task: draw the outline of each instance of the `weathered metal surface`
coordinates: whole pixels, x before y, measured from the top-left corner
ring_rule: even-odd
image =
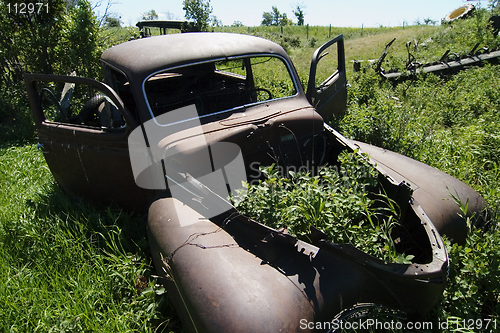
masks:
[[[347,84],[345,62],[344,45],[343,36],[341,35],[336,38],[326,43],[316,50],[312,58],[311,62],[308,85],[306,95],[309,101],[322,116],[327,121],[334,115],[338,116],[343,114],[345,110],[345,106],[347,102]],[[336,46],[336,51],[338,55],[337,62],[337,69],[333,74],[318,86],[315,85],[318,63],[323,57],[328,56],[328,48],[332,46]]]
[[[500,60],[500,51],[494,51],[481,54],[459,58],[449,61],[445,61],[435,64],[428,64],[414,70],[405,74],[407,75],[411,75],[423,73],[431,73],[441,75],[452,75],[457,73],[462,70],[475,66],[480,66],[487,63],[497,64]],[[390,72],[388,73],[381,73],[382,76],[388,79],[396,79],[406,73],[395,72]]]
[[[142,82],[148,76],[160,70],[180,65],[201,62],[216,59],[227,59],[234,56],[241,55],[264,54],[274,54],[279,55],[289,60],[288,56],[281,46],[268,40],[254,36],[223,33],[190,33],[186,34],[172,34],[136,40],[117,45],[107,50],[102,54],[101,59],[106,65],[110,65],[124,72],[135,87],[142,89]]]
[[[271,109],[267,104],[248,109],[244,113],[235,113],[229,117],[222,118],[217,116],[208,117],[202,127],[203,133],[193,128],[166,137],[157,144],[162,151],[168,149],[182,152],[176,159],[190,174],[195,175],[200,167],[199,159],[202,155],[197,153],[216,142],[228,142],[236,144],[241,149],[247,170],[249,181],[253,178],[252,171],[260,166],[268,165],[275,163],[284,167],[288,165],[301,165],[311,158],[311,152],[306,142],[315,135],[323,132],[323,120],[305,100],[295,99],[278,101],[272,104],[276,107]],[[316,152],[317,156],[321,152]],[[250,168],[253,163],[254,167]]]
[[[454,21],[459,19],[463,19],[469,17],[475,10],[475,6],[471,4],[466,4],[452,11],[447,15],[445,17],[442,21],[444,23],[450,23]]]
[[[66,76],[31,74],[24,75],[30,105],[36,126],[41,149],[55,179],[65,192],[74,197],[90,198],[97,203],[108,203],[113,202],[124,207],[140,209],[145,209],[156,195],[154,191],[144,190],[137,186],[132,176],[128,146],[128,137],[130,130],[137,126],[136,122],[128,112],[115,92],[106,85],[89,79],[70,76]],[[67,82],[87,84],[106,94],[118,107],[127,125],[123,130],[115,131],[107,131],[100,128],[93,128],[70,123],[47,122],[45,118],[36,85],[40,80],[51,82]]]
[[[407,44],[408,54],[408,60],[406,64],[406,71],[400,71],[392,70],[386,71],[381,67],[390,47],[396,39],[394,37],[386,46],[382,54],[378,59],[375,71],[385,78],[397,82],[413,78],[417,75],[423,73],[432,73],[438,75],[446,76],[453,75],[463,70],[476,66],[483,66],[485,63],[496,64],[500,63],[500,50],[494,51],[490,51],[484,48],[477,51],[479,44],[477,44],[467,55],[461,56],[453,54],[454,58],[450,58],[450,50],[445,52],[439,61],[426,64],[420,64],[415,62],[415,57],[410,53],[409,44]]]

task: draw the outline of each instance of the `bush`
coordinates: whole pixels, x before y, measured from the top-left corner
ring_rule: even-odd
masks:
[[[79,1],[73,5],[69,5],[63,0],[51,1],[50,6],[44,7],[37,14],[29,15],[20,15],[7,10],[7,2],[0,3],[0,10],[8,15],[0,15],[0,39],[7,42],[3,43],[4,48],[0,54],[0,125],[7,130],[2,133],[2,140],[30,140],[34,137],[32,117],[26,98],[25,89],[22,79],[23,72],[67,75],[75,70],[77,75],[93,78],[100,76],[99,60],[100,54],[104,45],[100,44],[98,23],[88,1]]]
[[[318,41],[316,37],[314,36],[313,36],[308,40],[310,41],[308,43],[309,47],[313,48],[317,46],[316,45]]]
[[[301,44],[300,38],[297,36],[292,35],[275,33],[271,32],[254,32],[253,35],[259,37],[267,39],[273,41],[281,46],[285,49],[285,51],[289,52],[291,48],[299,48]]]
[[[378,172],[362,157],[357,152],[351,153],[343,152],[339,157],[340,169],[333,167],[322,167],[316,176],[303,172],[297,173],[290,171],[288,175],[280,175],[280,169],[273,166],[261,169],[267,177],[257,185],[247,186],[246,197],[236,199],[236,206],[240,212],[264,224],[276,229],[286,228],[289,233],[305,241],[309,241],[310,226],[314,226],[329,236],[329,240],[336,243],[350,243],[364,251],[383,260],[391,262],[408,262],[412,257],[397,252],[391,235],[394,228],[399,225],[399,209],[395,203],[382,192],[377,192]]]

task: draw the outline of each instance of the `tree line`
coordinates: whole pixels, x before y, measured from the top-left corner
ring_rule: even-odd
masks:
[[[262,16],[263,17],[261,25],[272,26],[282,26],[293,25],[292,20],[288,18],[286,13],[281,13],[276,6],[272,6],[272,10],[268,12],[264,12]],[[297,26],[304,26],[304,16],[303,5],[297,5],[293,12],[297,19]]]

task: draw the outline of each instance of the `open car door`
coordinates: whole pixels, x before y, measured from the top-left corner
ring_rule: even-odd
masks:
[[[323,117],[325,121],[329,120],[335,115],[339,115],[345,112],[347,100],[347,83],[345,66],[344,43],[343,35],[339,35],[338,37],[324,44],[315,51],[311,61],[310,73],[306,95],[309,101]]]
[[[145,202],[152,198],[152,194],[137,186],[133,177],[129,155],[128,142],[128,135],[137,125],[119,97],[108,85],[89,79],[72,76],[63,76],[25,73],[25,81],[30,105],[38,132],[39,146],[55,179],[65,192],[71,196],[89,198],[95,202],[114,202],[120,206],[133,207],[147,207]]]

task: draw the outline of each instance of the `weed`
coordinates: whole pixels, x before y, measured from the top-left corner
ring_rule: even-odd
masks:
[[[0,313],[0,330],[22,332],[50,331],[71,332],[115,332],[119,331],[150,332],[152,327],[165,327],[169,317],[161,319],[160,311],[169,305],[152,276],[145,233],[144,216],[135,216],[112,207],[100,211],[82,202],[74,202],[64,195],[54,182],[41,153],[33,146],[0,148],[0,181],[2,188],[0,196],[0,296],[2,305]]]
[[[376,189],[378,172],[355,152],[351,153],[343,152],[339,157],[340,169],[326,166],[320,169],[316,175],[304,172],[290,172],[288,177],[282,177],[274,166],[261,168],[267,178],[256,185],[247,186],[246,198],[237,200],[237,208],[243,213],[273,228],[286,228],[289,233],[309,242],[310,226],[314,226],[329,236],[330,241],[337,243],[351,243],[366,252],[386,261],[407,262],[412,258],[396,252],[392,235],[393,229],[399,225],[399,208],[384,192],[378,193],[372,191]]]

